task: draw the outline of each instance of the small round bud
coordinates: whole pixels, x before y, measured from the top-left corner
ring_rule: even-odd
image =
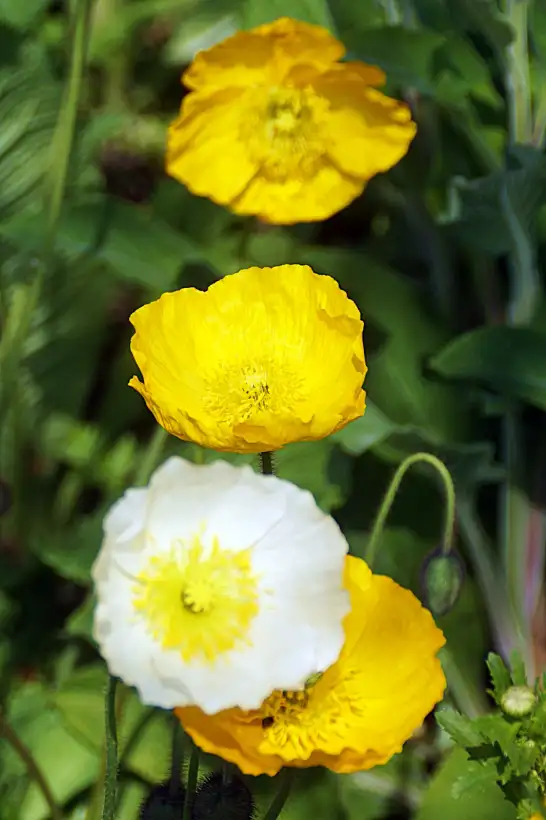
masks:
[[[464,578],[464,571],[462,562],[455,552],[444,554],[440,548],[436,548],[426,559],[423,567],[422,578],[423,600],[434,616],[440,616],[446,614],[455,604],[459,596]]]
[[[139,814],[139,820],[180,820],[183,811],[185,798],[185,789],[181,784],[173,788],[170,783],[163,783],[153,788],[144,802],[142,803]]]
[[[500,704],[503,711],[508,715],[512,717],[522,717],[531,713],[535,706],[536,702],[536,695],[528,686],[512,686],[506,690],[501,699]]]
[[[243,780],[237,775],[233,775],[229,781],[225,783],[222,774],[214,773],[205,779],[199,788],[195,796],[192,809],[192,820],[252,820],[255,812],[255,805],[251,792]]]

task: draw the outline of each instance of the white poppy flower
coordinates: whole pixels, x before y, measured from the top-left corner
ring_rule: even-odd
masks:
[[[254,710],[276,689],[298,690],[312,674],[323,671],[337,659],[344,640],[342,622],[350,604],[342,582],[347,543],[334,520],[319,509],[310,493],[276,477],[257,474],[248,466],[236,467],[223,461],[199,466],[173,456],[156,471],[147,488],[129,490],[113,507],[104,521],[105,539],[92,571],[98,602],[93,633],[112,673],[137,688],[144,703],[165,707],[196,705],[209,714],[233,706]]]

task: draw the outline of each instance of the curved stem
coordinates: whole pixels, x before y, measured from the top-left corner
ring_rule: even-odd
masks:
[[[387,518],[406,472],[414,465],[420,463],[426,463],[433,467],[442,480],[445,493],[445,508],[444,527],[442,545],[442,551],[444,555],[449,553],[452,547],[455,523],[455,490],[452,478],[445,464],[434,455],[424,452],[418,452],[405,459],[398,467],[386,492],[375,519],[365,553],[365,559],[369,566],[372,567],[381,535]]]
[[[264,820],[276,820],[280,814],[289,796],[293,778],[293,772],[288,768],[286,768],[281,771],[279,789],[263,819]]]
[[[4,715],[0,713],[0,737],[3,735],[19,756],[25,765],[29,776],[33,779],[40,790],[48,806],[51,818],[51,820],[62,820],[62,814],[60,809],[56,802],[46,779],[31,753],[24,743],[20,739],[15,731],[7,721]]]

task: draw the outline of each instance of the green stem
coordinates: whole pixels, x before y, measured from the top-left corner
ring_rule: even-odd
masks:
[[[200,751],[195,745],[192,750],[188,771],[186,790],[182,820],[190,820],[192,806],[197,785],[199,770],[199,763]]]
[[[531,88],[529,69],[528,40],[528,0],[504,0],[504,12],[514,31],[514,38],[507,48],[505,54],[505,81],[508,97],[510,139],[512,144],[519,143],[530,143],[532,139]]]
[[[275,475],[275,470],[273,454],[272,452],[261,452],[260,455],[260,465],[262,474],[267,475]]]
[[[278,791],[264,817],[263,820],[276,820],[280,814],[289,796],[293,778],[293,772],[288,768],[284,768],[279,775],[280,782]]]
[[[168,438],[168,434],[161,426],[157,425],[148,443],[135,475],[135,482],[137,486],[142,486],[146,484],[159,461],[162,452]]]
[[[102,820],[115,820],[116,816],[117,800],[118,758],[118,746],[116,720],[116,703],[117,679],[109,674],[105,702],[106,756],[106,763]]]
[[[488,705],[485,698],[480,690],[471,685],[467,676],[460,669],[453,655],[445,646],[439,653],[440,658],[447,680],[449,689],[453,697],[458,708],[470,718],[474,718],[486,713],[488,710]]]
[[[496,571],[496,562],[484,531],[475,510],[474,500],[464,496],[459,498],[457,506],[458,518],[461,534],[468,548],[474,568],[477,573],[497,645],[504,657],[509,658],[512,652],[519,644],[517,630],[511,612],[511,606],[501,579],[501,575]]]
[[[444,527],[442,545],[442,554],[448,554],[452,548],[455,522],[455,491],[453,481],[447,468],[442,461],[432,454],[424,452],[418,452],[405,459],[397,469],[386,492],[375,519],[365,553],[365,559],[369,566],[372,567],[380,539],[384,529],[385,523],[402,481],[406,473],[413,465],[427,463],[435,469],[442,481],[445,493],[445,508]]]
[[[183,733],[181,724],[173,713],[172,749],[171,756],[171,770],[169,782],[169,792],[171,797],[175,797],[179,790],[181,781],[181,772],[183,761]]]
[[[7,721],[4,715],[0,713],[0,737],[3,736],[16,752],[21,759],[25,766],[29,776],[36,784],[40,790],[49,809],[51,820],[62,820],[62,815],[61,810],[57,804],[46,779],[31,753],[24,743],[20,739],[15,731]]]

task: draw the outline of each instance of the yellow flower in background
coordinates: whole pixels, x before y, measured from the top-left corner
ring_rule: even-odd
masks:
[[[178,708],[176,712],[184,728],[202,749],[236,764],[246,774],[275,774],[284,766],[306,767],[319,765],[341,773],[354,772],[382,764],[398,752],[443,695],[446,681],[436,654],[444,643],[443,634],[413,594],[388,578],[372,574],[362,559],[347,557],[344,582],[351,596],[351,611],[344,621],[345,643],[339,659],[321,676],[313,676],[304,691],[277,691],[267,698],[260,709],[251,712],[233,708],[209,717],[196,707]]]
[[[256,215],[266,222],[281,224],[322,220],[339,211],[360,194],[371,177],[392,167],[405,155],[417,129],[405,104],[384,95],[375,88],[384,84],[386,75],[379,69],[360,62],[339,62],[346,48],[324,28],[285,18],[246,32],[240,32],[208,50],[199,53],[182,78],[190,92],[183,101],[178,119],[169,127],[166,171],[198,195],[206,196],[240,214]]]
[[[129,384],[141,393],[158,422],[171,434],[211,449],[244,453],[277,450],[290,442],[324,438],[364,413],[365,395],[362,386],[366,370],[362,337],[363,324],[357,307],[331,277],[316,274],[307,266],[285,265],[274,268],[250,268],[221,279],[204,292],[189,288],[161,295],[160,299],[138,309],[130,318],[136,330],[130,345],[135,359],[142,373],[143,382],[134,376]]]

